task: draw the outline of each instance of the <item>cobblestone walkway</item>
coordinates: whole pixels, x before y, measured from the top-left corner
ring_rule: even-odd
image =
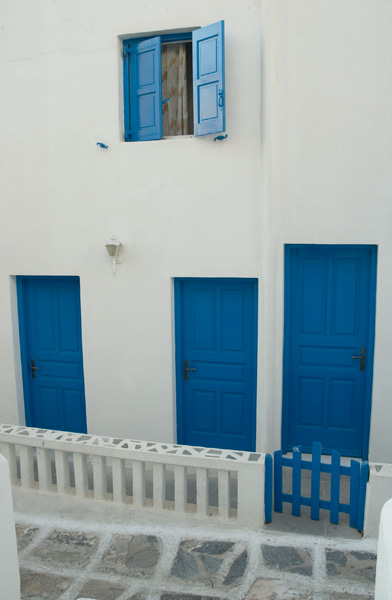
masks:
[[[233,600],[371,600],[374,596],[375,558],[376,540],[352,540],[273,532],[258,533],[203,526],[195,528],[132,524],[116,525],[17,515],[17,532],[21,571],[22,600],[74,600],[82,598],[101,600],[211,600],[215,598]]]

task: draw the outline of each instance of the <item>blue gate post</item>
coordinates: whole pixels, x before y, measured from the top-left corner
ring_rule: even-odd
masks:
[[[283,508],[282,491],[282,450],[278,450],[274,452],[274,508],[275,512],[282,512]]]
[[[314,442],[312,446],[312,459],[311,482],[311,520],[319,520],[320,498],[320,479],[321,459],[322,445],[318,442]]]
[[[300,516],[301,512],[301,469],[302,449],[301,445],[297,447],[293,447],[293,456],[292,479],[292,514],[295,516]]]
[[[334,524],[339,524],[339,510],[340,488],[340,455],[337,451],[332,451],[331,470],[331,489],[330,512],[330,522]]]
[[[270,454],[266,454],[265,459],[265,519],[266,523],[270,523],[272,519],[272,481],[273,477],[272,466],[272,457]]]

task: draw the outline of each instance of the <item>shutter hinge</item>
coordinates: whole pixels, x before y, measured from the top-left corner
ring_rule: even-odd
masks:
[[[129,55],[131,51],[129,46],[124,46],[123,49],[123,57],[125,58]]]
[[[125,140],[127,141],[131,141],[132,130],[128,129],[125,129]]]

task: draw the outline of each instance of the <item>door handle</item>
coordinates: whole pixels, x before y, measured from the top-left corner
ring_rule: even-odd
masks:
[[[360,360],[360,370],[363,371],[364,371],[365,367],[365,347],[362,347],[361,350],[360,356],[352,356],[352,359],[356,359]]]
[[[185,360],[185,381],[188,381],[189,379],[189,371],[196,371],[196,369],[194,368],[190,368],[188,367],[189,361],[187,360]]]
[[[40,367],[36,367],[35,364],[35,360],[33,359],[31,359],[31,366],[32,378],[35,378],[35,371],[40,369],[38,368]]]

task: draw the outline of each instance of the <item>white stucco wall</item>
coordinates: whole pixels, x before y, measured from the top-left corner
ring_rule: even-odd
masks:
[[[7,81],[1,101],[0,126],[8,142],[0,149],[4,204],[10,226],[4,228],[4,248],[14,248],[2,258],[2,331],[1,358],[5,376],[1,391],[7,397],[1,409],[1,420],[16,422],[24,417],[16,411],[12,320],[9,275],[79,275],[81,283],[82,322],[88,429],[94,433],[169,441],[175,439],[173,368],[172,278],[177,276],[260,277],[260,123],[262,54],[260,28],[262,10],[258,1],[243,3],[203,0],[197,3],[116,1],[98,6],[93,2],[40,2],[33,7],[27,0],[16,6],[9,2],[4,14],[1,44],[1,78]],[[226,37],[227,141],[214,143],[213,136],[140,143],[123,143],[121,35],[207,25],[225,19]],[[104,244],[115,232],[126,248],[124,258],[114,277]],[[98,140],[110,145],[106,151],[95,146]]]
[[[19,370],[15,378],[16,333],[14,275],[80,275],[88,428],[94,433],[166,441],[175,441],[175,411],[172,278],[177,276],[259,277],[258,449],[271,451],[280,447],[283,316],[283,249],[285,243],[378,244],[377,322],[370,455],[372,461],[392,462],[388,425],[392,419],[389,343],[391,338],[390,301],[392,286],[391,196],[392,192],[392,117],[390,107],[392,91],[392,3],[388,0],[231,0],[184,2],[120,0],[98,5],[92,0],[30,3],[26,0],[14,4],[9,0],[4,4],[0,44],[0,78],[6,82],[1,98],[0,126],[5,142],[0,145],[0,165],[6,221],[1,227],[4,250],[0,257],[0,278],[2,393],[5,399],[0,409],[1,421],[24,422]],[[226,31],[227,140],[213,143],[213,136],[138,143],[122,143],[121,35],[206,25],[224,18]],[[104,244],[114,232],[125,245],[125,258],[113,277]],[[95,145],[98,140],[110,145],[106,152]]]
[[[277,46],[276,51],[277,92],[276,147],[275,193],[269,199],[277,204],[269,225],[273,227],[275,239],[268,247],[275,256],[277,289],[275,298],[277,326],[270,336],[282,339],[283,285],[283,247],[285,243],[352,244],[378,244],[378,260],[375,356],[370,446],[369,459],[375,461],[392,462],[392,449],[388,424],[392,419],[392,382],[390,376],[389,344],[392,332],[390,301],[392,289],[392,241],[391,234],[392,212],[392,113],[389,100],[392,92],[392,39],[390,35],[392,23],[392,3],[388,1],[354,0],[297,0],[293,2],[283,0],[276,3]],[[280,343],[276,350],[275,387],[277,399],[281,397],[281,375],[280,371],[282,348]],[[280,421],[281,403],[275,402],[274,430]]]

